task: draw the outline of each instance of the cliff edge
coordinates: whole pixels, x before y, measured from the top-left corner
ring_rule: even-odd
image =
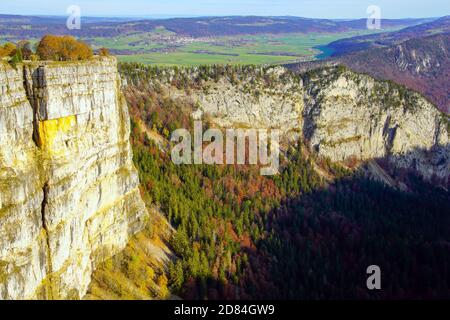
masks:
[[[53,299],[82,298],[87,291],[93,271],[97,265],[123,249],[131,236],[142,229],[148,214],[139,192],[138,176],[132,162],[132,154],[129,139],[130,123],[127,105],[120,91],[120,80],[115,59],[105,57],[83,62],[41,62],[18,65],[15,69],[5,63],[0,63],[0,288],[0,299]]]
[[[342,66],[334,66],[315,69],[300,75],[295,75],[280,67],[260,69],[241,75],[240,79],[232,81],[232,76],[226,75],[218,81],[210,81],[202,87],[208,86],[208,90],[197,90],[192,103],[198,107],[193,113],[194,119],[200,119],[205,115],[210,116],[215,123],[223,127],[279,128],[286,136],[300,139],[316,154],[333,162],[346,163],[379,160],[387,161],[392,171],[412,170],[427,180],[446,187],[450,186],[450,117],[439,110],[421,95],[393,82],[387,81],[379,81],[367,75],[356,73]],[[191,77],[195,79],[195,73]]]

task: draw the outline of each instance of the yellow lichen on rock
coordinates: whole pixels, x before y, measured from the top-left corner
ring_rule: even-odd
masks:
[[[55,149],[54,144],[55,139],[57,138],[58,134],[63,134],[68,133],[75,123],[76,121],[76,116],[74,115],[61,118],[42,121],[39,121],[39,144],[42,149],[49,152],[53,153],[57,153],[61,150]]]

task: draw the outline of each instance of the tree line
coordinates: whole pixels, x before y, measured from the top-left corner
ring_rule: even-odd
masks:
[[[25,60],[38,61],[36,60],[55,61],[72,61],[87,60],[93,57],[94,53],[93,49],[85,42],[77,39],[71,36],[64,36],[46,35],[37,43],[34,51],[30,41],[22,40],[15,44],[10,42],[3,44],[0,48],[0,59],[6,59],[14,64]],[[99,56],[109,56],[109,51],[105,48],[100,48],[97,53]]]

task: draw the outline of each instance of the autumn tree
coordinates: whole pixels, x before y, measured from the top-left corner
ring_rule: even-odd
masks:
[[[37,55],[43,60],[68,61],[85,60],[90,58],[93,56],[93,52],[91,48],[86,43],[77,40],[71,36],[61,36],[45,35],[41,40],[37,48]]]
[[[0,58],[9,57],[7,56],[11,56],[15,53],[17,46],[12,43],[7,43],[2,46],[0,46]]]
[[[159,297],[162,299],[164,299],[168,298],[169,294],[168,285],[168,280],[165,274],[161,274],[158,278],[157,280],[157,284],[159,287]]]
[[[110,53],[108,49],[104,47],[103,47],[99,49],[98,54],[100,56],[110,56]]]

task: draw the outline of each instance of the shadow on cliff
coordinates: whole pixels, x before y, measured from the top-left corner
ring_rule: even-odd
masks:
[[[368,174],[389,185],[400,190],[413,192],[440,189],[446,191],[450,191],[450,145],[435,145],[431,149],[415,148],[401,155],[391,155],[386,157],[374,159],[365,163],[364,166]]]

